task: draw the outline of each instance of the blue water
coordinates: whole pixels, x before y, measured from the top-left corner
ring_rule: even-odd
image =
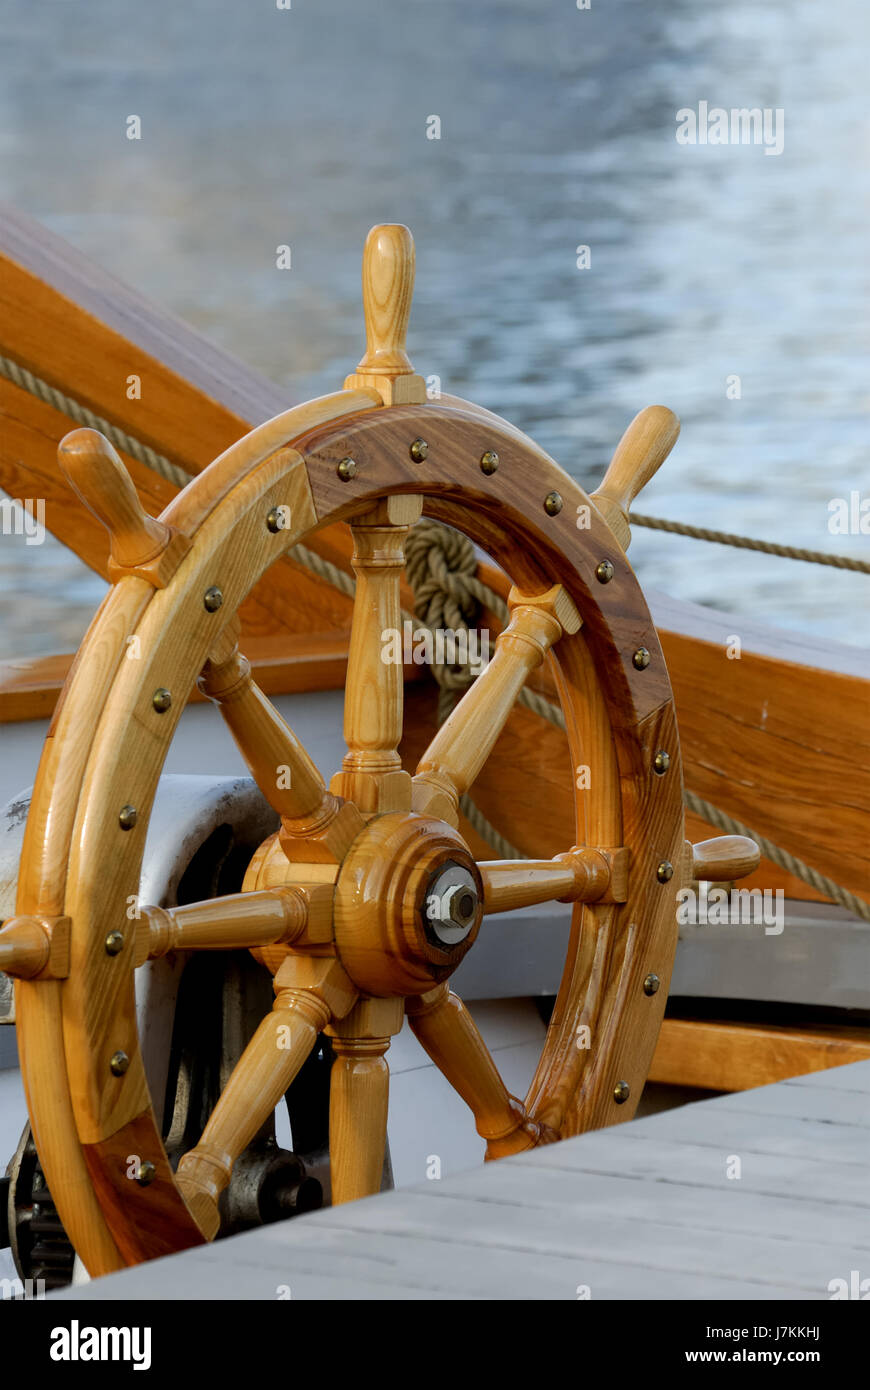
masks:
[[[523,427],[587,486],[595,485],[625,424],[642,405],[662,401],[682,416],[683,437],[640,503],[642,511],[870,559],[870,536],[831,536],[827,502],[870,489],[868,462],[868,192],[870,9],[864,1],[593,0],[588,12],[568,0],[380,0],[295,0],[289,12],[266,0],[138,0],[0,0],[0,195],[287,388],[288,402],[335,389],[360,356],[359,256],[367,228],[376,221],[407,221],[417,237],[417,288],[409,345],[417,369]],[[643,581],[693,600],[791,628],[864,643],[869,609],[867,578],[636,531],[631,556]],[[104,587],[55,543],[33,548],[6,536],[0,539],[0,655],[72,648]],[[786,143],[777,157],[756,146],[679,146],[675,112],[704,100],[712,106],[782,108]],[[293,270],[275,269],[275,246],[292,245]],[[128,114],[142,117],[142,141],[124,138]],[[427,116],[440,115],[442,139],[426,140]],[[575,248],[591,246],[591,268],[577,270]],[[740,376],[741,400],[726,398],[726,377]]]

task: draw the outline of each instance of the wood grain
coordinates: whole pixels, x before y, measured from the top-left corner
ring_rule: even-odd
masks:
[[[740,1091],[870,1058],[870,1028],[839,1026],[791,1027],[719,1021],[668,1019],[664,1020],[648,1078],[653,1082],[723,1091]]]

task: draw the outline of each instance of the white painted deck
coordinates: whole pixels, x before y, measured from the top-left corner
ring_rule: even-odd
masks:
[[[834,1279],[870,1278],[870,1062],[863,1062],[662,1113],[459,1174],[275,1225],[106,1278],[55,1297],[81,1299],[441,1299],[755,1299],[828,1300]]]

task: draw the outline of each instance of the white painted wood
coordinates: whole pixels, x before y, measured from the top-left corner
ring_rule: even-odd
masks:
[[[754,1090],[751,1110],[734,1108],[745,1096],[718,1098],[584,1136],[451,1177],[296,1219],[98,1282],[75,1293],[88,1298],[210,1297],[274,1299],[287,1287],[293,1298],[412,1299],[573,1299],[587,1286],[593,1299],[827,1299],[831,1280],[848,1277],[853,1268],[870,1275],[870,1190],[866,1180],[867,1128],[870,1123],[870,1063],[860,1063],[801,1082]],[[854,1123],[828,1118],[845,1100]],[[742,1161],[741,1177],[728,1179],[728,1164],[736,1154]],[[807,1113],[790,1113],[803,1097]]]

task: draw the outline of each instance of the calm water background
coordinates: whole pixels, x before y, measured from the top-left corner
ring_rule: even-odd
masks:
[[[362,351],[358,258],[372,222],[406,221],[416,233],[418,280],[409,346],[418,371],[440,374],[444,390],[475,399],[528,431],[586,486],[596,483],[626,422],[643,405],[662,401],[682,416],[682,439],[640,505],[649,512],[800,545],[870,556],[870,538],[829,536],[827,502],[868,482],[868,199],[870,12],[865,0],[730,0],[597,0],[583,13],[569,0],[295,0],[289,13],[268,0],[40,0],[0,0],[0,195],[287,388],[288,403],[337,388]],[[869,579],[637,531],[631,555],[643,581],[700,603],[857,643],[866,641]],[[61,547],[0,536],[0,656],[72,649],[105,587]],[[680,147],[675,140],[675,110],[698,104],[785,108],[785,152],[773,158],[757,147]],[[275,269],[277,244],[292,245],[293,271]],[[142,117],[142,141],[124,138],[128,114]],[[442,140],[426,140],[426,116],[441,116]],[[591,269],[576,270],[576,245],[592,247]],[[726,399],[726,376],[741,376],[742,400]]]

